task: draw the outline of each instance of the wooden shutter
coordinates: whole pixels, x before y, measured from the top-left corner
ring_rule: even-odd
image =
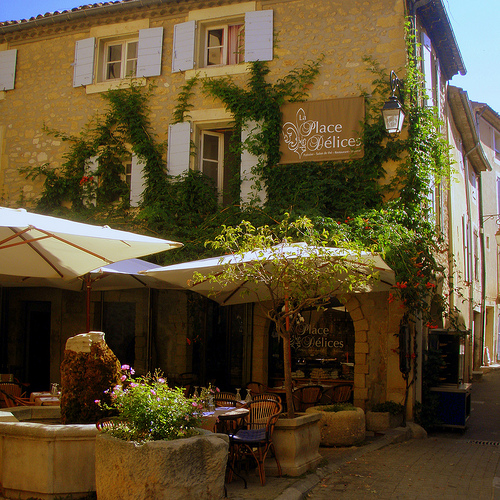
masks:
[[[78,87],[84,85],[88,85],[93,83],[94,64],[95,52],[95,37],[76,41],[74,68],[74,73],[73,86]]]
[[[133,207],[137,207],[141,200],[144,189],[144,162],[135,155],[132,155],[131,162],[130,194],[130,205]]]
[[[240,173],[241,179],[240,196],[242,204],[248,204],[258,198],[257,205],[262,206],[266,198],[266,193],[264,189],[258,192],[253,189],[255,182],[255,178],[252,169],[257,165],[259,158],[255,155],[249,152],[245,146],[246,140],[253,134],[260,132],[261,127],[258,123],[254,121],[246,122],[242,128],[241,136],[242,148]]]
[[[191,127],[190,122],[182,122],[180,123],[169,125],[168,140],[168,158],[167,160],[168,174],[172,176],[177,176],[187,172],[189,170],[191,138]]]
[[[245,15],[245,62],[261,60],[259,61],[271,61],[273,58],[273,11],[271,10],[247,12]]]
[[[137,77],[146,77],[159,76],[161,73],[162,47],[163,43],[163,27],[156,28],[146,29],[139,30],[138,54],[137,69]]]
[[[15,81],[16,64],[17,54],[17,49],[11,49],[13,50],[0,51],[0,91],[10,90],[14,89]]]
[[[174,26],[174,30],[172,60],[172,72],[177,72],[189,70],[194,68],[194,59],[195,39],[196,21],[189,21]]]
[[[427,95],[425,103],[428,106],[434,106],[434,93],[432,71],[432,50],[430,38],[426,34],[422,32],[421,40],[422,42],[422,70],[424,75],[425,91],[426,95]]]

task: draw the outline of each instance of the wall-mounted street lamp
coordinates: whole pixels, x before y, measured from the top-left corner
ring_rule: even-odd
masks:
[[[401,132],[403,125],[405,114],[402,106],[399,100],[396,98],[395,94],[396,88],[399,92],[399,87],[400,81],[393,70],[391,71],[390,78],[390,82],[392,94],[388,101],[384,105],[382,109],[382,113],[386,130],[390,134],[397,134]]]
[[[497,225],[499,225],[499,228],[496,233],[495,236],[496,241],[498,246],[500,247],[500,214],[489,214],[491,215],[486,215],[482,216],[482,220],[483,222],[494,218],[497,219]]]

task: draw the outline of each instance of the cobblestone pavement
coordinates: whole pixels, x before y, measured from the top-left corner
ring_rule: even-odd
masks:
[[[371,498],[378,499],[405,500],[416,499],[421,500],[492,499],[494,478],[500,476],[500,445],[488,443],[484,444],[446,437],[430,437],[426,439],[415,439],[402,443],[394,444],[366,454],[347,463],[328,476],[305,497],[311,500],[328,500],[333,499],[352,500]]]

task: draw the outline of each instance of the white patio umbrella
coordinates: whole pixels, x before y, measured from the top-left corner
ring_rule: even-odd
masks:
[[[142,274],[166,281],[172,285],[177,285],[209,297],[222,305],[228,305],[260,301],[270,299],[269,291],[264,283],[242,282],[231,283],[225,287],[210,281],[209,279],[193,282],[193,273],[199,273],[205,276],[216,275],[222,272],[225,265],[241,265],[255,261],[268,261],[271,266],[278,247],[284,258],[291,259],[309,256],[323,256],[345,258],[355,265],[358,272],[367,274],[376,271],[380,277],[370,287],[357,290],[357,292],[380,291],[387,291],[395,284],[395,274],[379,255],[366,252],[360,254],[337,248],[326,247],[316,248],[303,243],[297,243],[288,245],[279,245],[272,250],[255,250],[242,255],[234,254],[182,263],[141,272]],[[325,258],[325,272],[331,272]],[[338,281],[342,280],[344,276],[338,275]],[[285,297],[284,289],[281,296]]]
[[[13,209],[0,207],[0,274],[23,277],[71,279],[85,274],[100,267],[119,261],[182,247],[182,243],[112,229],[107,226],[96,226],[28,212],[23,209]]]

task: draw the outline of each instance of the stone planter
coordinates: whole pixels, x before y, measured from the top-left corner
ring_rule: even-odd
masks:
[[[322,458],[319,453],[320,439],[320,435],[318,423],[320,419],[319,414],[299,414],[293,419],[283,418],[279,418],[274,430],[273,436],[273,440],[281,467],[283,475],[294,476],[299,476],[317,466]],[[277,476],[277,465],[272,455],[266,462],[266,475]]]
[[[209,500],[223,498],[225,474],[228,456],[229,439],[227,435],[210,433],[189,438],[169,441],[155,441],[139,444],[118,439],[101,432],[96,438],[96,490],[99,500],[131,499],[136,500]]]
[[[322,446],[351,446],[361,444],[365,439],[366,434],[365,413],[361,408],[356,408],[349,410],[334,412],[323,411],[325,407],[317,406],[306,410],[307,413],[316,414],[320,416],[319,426]]]
[[[391,428],[400,427],[403,423],[403,413],[395,415],[388,412],[378,412],[366,411],[366,430],[374,432],[380,432],[385,431]]]

